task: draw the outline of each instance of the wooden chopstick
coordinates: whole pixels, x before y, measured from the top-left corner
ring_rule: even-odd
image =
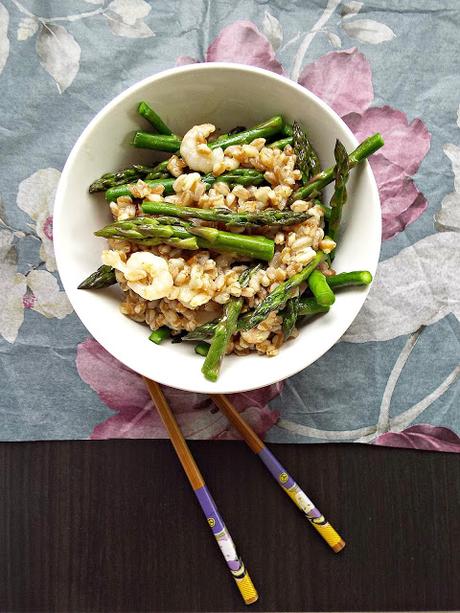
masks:
[[[219,394],[212,394],[211,397],[230,422],[240,434],[250,448],[261,460],[276,481],[305,515],[309,521],[336,554],[346,546],[344,541],[315,506],[314,504],[283,467],[254,431],[241,416],[227,396]]]
[[[216,540],[246,605],[250,605],[258,600],[258,594],[241,559],[237,554],[235,546],[197,465],[182,434],[175,418],[163,394],[159,385],[155,382],[144,377],[144,381],[171,440],[173,446],[196,496]]]

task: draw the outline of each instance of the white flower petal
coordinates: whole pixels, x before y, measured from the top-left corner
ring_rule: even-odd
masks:
[[[1,2],[0,4],[0,73],[2,72],[8,58],[9,52],[8,26],[9,22],[9,14],[7,10]]]
[[[35,298],[34,304],[31,308],[47,318],[55,318],[62,319],[74,311],[64,291],[60,291],[56,278],[49,272],[45,270],[32,270],[27,276],[27,284]]]
[[[79,66],[81,50],[79,45],[71,34],[62,26],[50,24],[43,24],[38,35],[36,45],[36,51],[39,57],[42,67],[52,76],[56,83],[58,90],[61,94],[70,86],[79,70]]]
[[[51,168],[47,168],[39,170],[21,182],[19,186],[17,198],[17,204],[20,209],[24,211],[36,222],[38,217],[45,214],[49,216],[52,212],[56,189],[61,174],[57,169]]]
[[[26,281],[24,275],[17,272],[17,254],[16,249],[13,245],[13,235],[10,231],[2,230],[0,233],[0,333],[6,341],[13,343],[16,339],[19,329],[22,324],[24,317],[23,297],[26,292]]]
[[[454,175],[454,187],[456,192],[460,193],[460,147],[453,144],[448,143],[444,145],[443,150],[452,163],[452,168]]]
[[[342,27],[349,36],[358,40],[363,43],[378,44],[391,40],[395,37],[393,30],[384,24],[373,20],[365,19],[355,19],[351,21],[345,21],[342,25]]]
[[[283,38],[283,34],[280,22],[277,18],[273,16],[270,12],[266,10],[264,15],[263,24],[263,32],[271,44],[274,50],[277,50],[280,46],[282,42]]]
[[[346,19],[352,17],[352,16],[357,14],[361,9],[364,3],[356,0],[351,0],[351,1],[344,4],[341,12],[342,16],[342,18]]]
[[[111,11],[120,17],[124,24],[133,26],[137,21],[142,19],[149,14],[151,7],[148,3],[143,0],[114,0],[108,5],[107,10]]]
[[[327,32],[327,37],[329,41],[334,48],[340,48],[342,43],[340,37],[336,34],[332,32]]]
[[[438,231],[455,230],[460,230],[460,148],[452,144],[445,144],[443,148],[444,152],[452,162],[452,168],[454,175],[454,187],[455,191],[445,196],[441,204],[441,208],[434,216],[435,222],[435,226]]]
[[[435,221],[435,226],[438,231],[460,231],[460,194],[455,192],[446,195],[441,204],[441,209],[437,211],[434,217]]]
[[[51,237],[52,237],[52,221],[51,214],[53,207],[56,189],[61,173],[57,170],[53,168],[49,168],[39,170],[21,182],[18,189],[17,202],[18,207],[25,212],[35,221],[35,225],[34,229],[38,237],[42,240],[42,244],[40,248],[40,257],[45,262],[47,269],[52,272],[56,270],[56,265]]]
[[[24,41],[33,36],[37,32],[39,23],[37,19],[27,16],[22,19],[19,23],[17,33],[17,41]]]
[[[152,37],[156,34],[141,20],[137,20],[132,26],[126,24],[121,21],[115,20],[108,17],[108,23],[109,27],[113,34],[123,37],[130,38],[143,38]]]
[[[453,232],[445,232],[431,235],[404,249],[397,255],[379,264],[375,280],[365,304],[354,322],[341,340],[352,342],[381,341],[412,333],[422,325],[429,325],[441,319],[451,312],[460,318],[460,285],[458,281],[458,271],[460,267],[460,234]]]

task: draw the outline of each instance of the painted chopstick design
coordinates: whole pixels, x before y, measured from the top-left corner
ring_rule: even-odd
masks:
[[[251,449],[261,460],[277,482],[293,501],[300,510],[304,513],[308,520],[335,553],[339,553],[345,546],[345,542],[329,523],[304,492],[247,423],[241,416],[227,397],[220,394],[212,395],[211,397],[230,422],[234,426]]]
[[[243,598],[245,604],[250,605],[258,600],[258,595],[244,564],[237,552],[233,541],[228,531],[198,467],[181,432],[176,420],[158,384],[144,377],[144,380],[162,421],[168,433],[173,446],[206,518],[208,523],[230,571]]]

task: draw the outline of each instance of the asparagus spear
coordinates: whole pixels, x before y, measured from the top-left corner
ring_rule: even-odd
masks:
[[[207,379],[215,382],[218,378],[220,367],[228,345],[233,334],[236,330],[239,316],[244,302],[243,298],[238,298],[232,297],[226,305],[224,305],[223,315],[216,325],[211,343],[202,368],[202,372]],[[260,265],[246,269],[240,276],[239,281],[241,288],[246,287],[251,277],[260,267]]]
[[[317,269],[313,271],[308,279],[308,285],[318,304],[322,306],[331,306],[335,301],[335,296],[327,282],[326,276]]]
[[[194,349],[195,353],[204,357],[206,357],[210,349],[210,347],[209,343],[202,341],[200,341],[195,345]]]
[[[316,314],[324,313],[329,311],[329,307],[318,304],[314,298],[308,298],[302,295],[298,300],[298,317],[303,316],[312,316]],[[204,324],[187,333],[183,338],[183,340],[205,340],[210,338],[214,333],[218,322],[216,320]],[[244,322],[244,318],[238,319],[237,331],[240,330]]]
[[[143,131],[135,131],[131,144],[138,148],[144,148],[175,153],[179,150],[181,142],[180,138],[174,135],[170,135],[156,134]]]
[[[163,326],[155,330],[152,331],[148,339],[158,345],[162,343],[164,340],[170,336],[171,330],[167,326]]]
[[[116,201],[118,197],[125,196],[131,196],[132,194],[130,188],[134,184],[124,184],[108,189],[105,194],[105,197],[108,202]],[[164,187],[163,195],[170,195],[174,193],[173,184],[176,178],[161,178],[163,179],[146,180],[147,185],[153,187],[159,185],[163,185]]]
[[[111,267],[106,265],[102,265],[94,272],[90,275],[83,281],[79,284],[78,289],[99,289],[103,288],[108,287],[116,283],[115,270]]]
[[[328,234],[332,240],[337,241],[338,232],[342,213],[342,209],[347,199],[347,191],[346,186],[349,176],[349,159],[345,148],[341,142],[337,140],[335,145],[334,154],[336,162],[335,171],[335,188],[334,193],[330,201],[331,213],[328,223]]]
[[[147,214],[159,214],[187,219],[199,219],[214,222],[220,222],[226,225],[250,227],[255,226],[284,226],[297,224],[307,219],[311,216],[309,212],[300,213],[296,213],[290,210],[282,211],[268,209],[254,213],[236,213],[228,209],[203,209],[191,207],[184,207],[171,204],[164,202],[151,202],[145,201],[142,205],[143,212]]]
[[[216,320],[203,324],[199,326],[192,331],[187,333],[183,338],[183,340],[194,340],[199,341],[208,339],[212,337],[215,331],[218,321],[219,320]]]
[[[269,145],[268,146],[273,149],[275,148],[284,149],[287,145],[291,145],[293,141],[293,136],[289,136],[282,139],[278,140],[274,142]]]
[[[280,132],[284,125],[284,120],[279,114],[262,123],[255,126],[248,130],[234,134],[223,135],[214,141],[208,143],[211,149],[221,147],[224,149],[232,145],[246,144],[257,138],[267,138]]]
[[[300,296],[299,301],[298,316],[312,316],[316,314],[325,313],[329,311],[329,306],[322,305],[318,304],[314,298],[308,298],[304,296]]]
[[[170,129],[163,121],[157,113],[151,108],[147,102],[141,101],[138,106],[138,113],[148,121],[151,123],[151,124],[159,134],[168,135],[174,135]]]
[[[326,276],[326,281],[330,288],[334,288],[350,286],[369,285],[372,280],[372,274],[368,271],[353,271],[351,272],[347,272],[341,273],[331,276]]]
[[[208,353],[201,369],[206,379],[215,382],[218,378],[220,367],[228,345],[232,335],[236,330],[238,318],[243,304],[243,298],[231,299],[224,307],[223,315],[217,324],[213,336]]]
[[[302,171],[303,181],[305,183],[312,177],[320,173],[321,169],[319,158],[311,143],[308,138],[307,134],[302,129],[298,122],[293,122],[293,147],[296,158],[297,167]]]
[[[163,243],[171,244],[184,249],[197,249],[201,248],[240,254],[254,258],[268,261],[273,257],[274,249],[274,241],[263,236],[251,236],[221,231],[214,228],[202,227],[194,227],[190,224],[178,225],[162,225],[155,218],[138,217],[132,220],[115,222],[94,233],[99,236],[107,238],[119,238],[145,245],[154,245]]]
[[[284,336],[286,340],[290,337],[295,326],[296,321],[298,317],[299,305],[299,298],[297,297],[288,300],[284,309],[282,313],[282,329]]]
[[[293,127],[291,124],[287,123],[285,123],[283,128],[282,130],[283,134],[287,136],[287,137],[292,136],[293,136]]]
[[[289,299],[291,290],[307,280],[310,275],[325,257],[324,252],[318,252],[311,262],[301,271],[279,285],[259,304],[253,312],[242,318],[241,329],[246,330],[253,328],[261,322],[268,316],[270,312],[277,310]]]
[[[307,184],[299,189],[290,197],[289,202],[292,202],[298,199],[305,199],[309,196],[319,193],[323,188],[334,180],[335,165],[321,172],[310,180]],[[378,132],[372,136],[364,140],[349,156],[349,168],[351,169],[375,152],[384,145],[382,137]]]
[[[156,167],[150,167],[142,165],[133,165],[129,167],[113,173],[106,173],[92,183],[89,187],[89,192],[92,193],[106,190],[110,188],[132,182],[136,180],[149,177],[153,179],[161,177],[162,172],[156,170]]]
[[[226,134],[221,136],[215,140],[207,143],[212,150],[218,147],[226,148],[232,145],[244,144],[248,143],[257,138],[267,138],[276,134],[283,128],[284,122],[283,118],[278,115],[248,130],[234,134]],[[181,141],[178,137],[173,135],[169,136],[149,133],[142,131],[137,131],[134,135],[132,144],[137,147],[146,148],[163,151],[177,152],[180,148]]]
[[[263,182],[264,178],[263,174],[257,171],[250,169],[236,169],[236,170],[225,173],[217,177],[211,174],[205,175],[201,180],[209,186],[216,182],[223,182],[229,184],[254,185],[258,185]],[[131,196],[130,185],[119,185],[119,186],[108,189],[105,195],[107,202],[115,201],[119,196]],[[146,180],[146,184],[150,186],[163,185],[165,189],[162,195],[169,195],[174,193],[173,185],[176,178],[160,178],[162,179]]]

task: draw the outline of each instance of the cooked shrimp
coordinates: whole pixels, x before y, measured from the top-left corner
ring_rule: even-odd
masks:
[[[194,126],[185,134],[182,140],[180,148],[180,153],[183,159],[191,170],[198,171],[204,173],[208,173],[212,172],[215,163],[221,160],[223,156],[223,152],[221,148],[217,148],[211,151],[207,143],[207,138],[211,133],[215,131],[215,126],[209,123]]]
[[[162,258],[152,253],[143,251],[133,253],[129,258],[126,263],[122,261],[119,252],[112,250],[105,250],[102,254],[102,262],[106,265],[110,266],[122,272],[126,278],[128,287],[143,298],[150,301],[167,297],[173,286],[173,280],[169,270],[167,262]]]

